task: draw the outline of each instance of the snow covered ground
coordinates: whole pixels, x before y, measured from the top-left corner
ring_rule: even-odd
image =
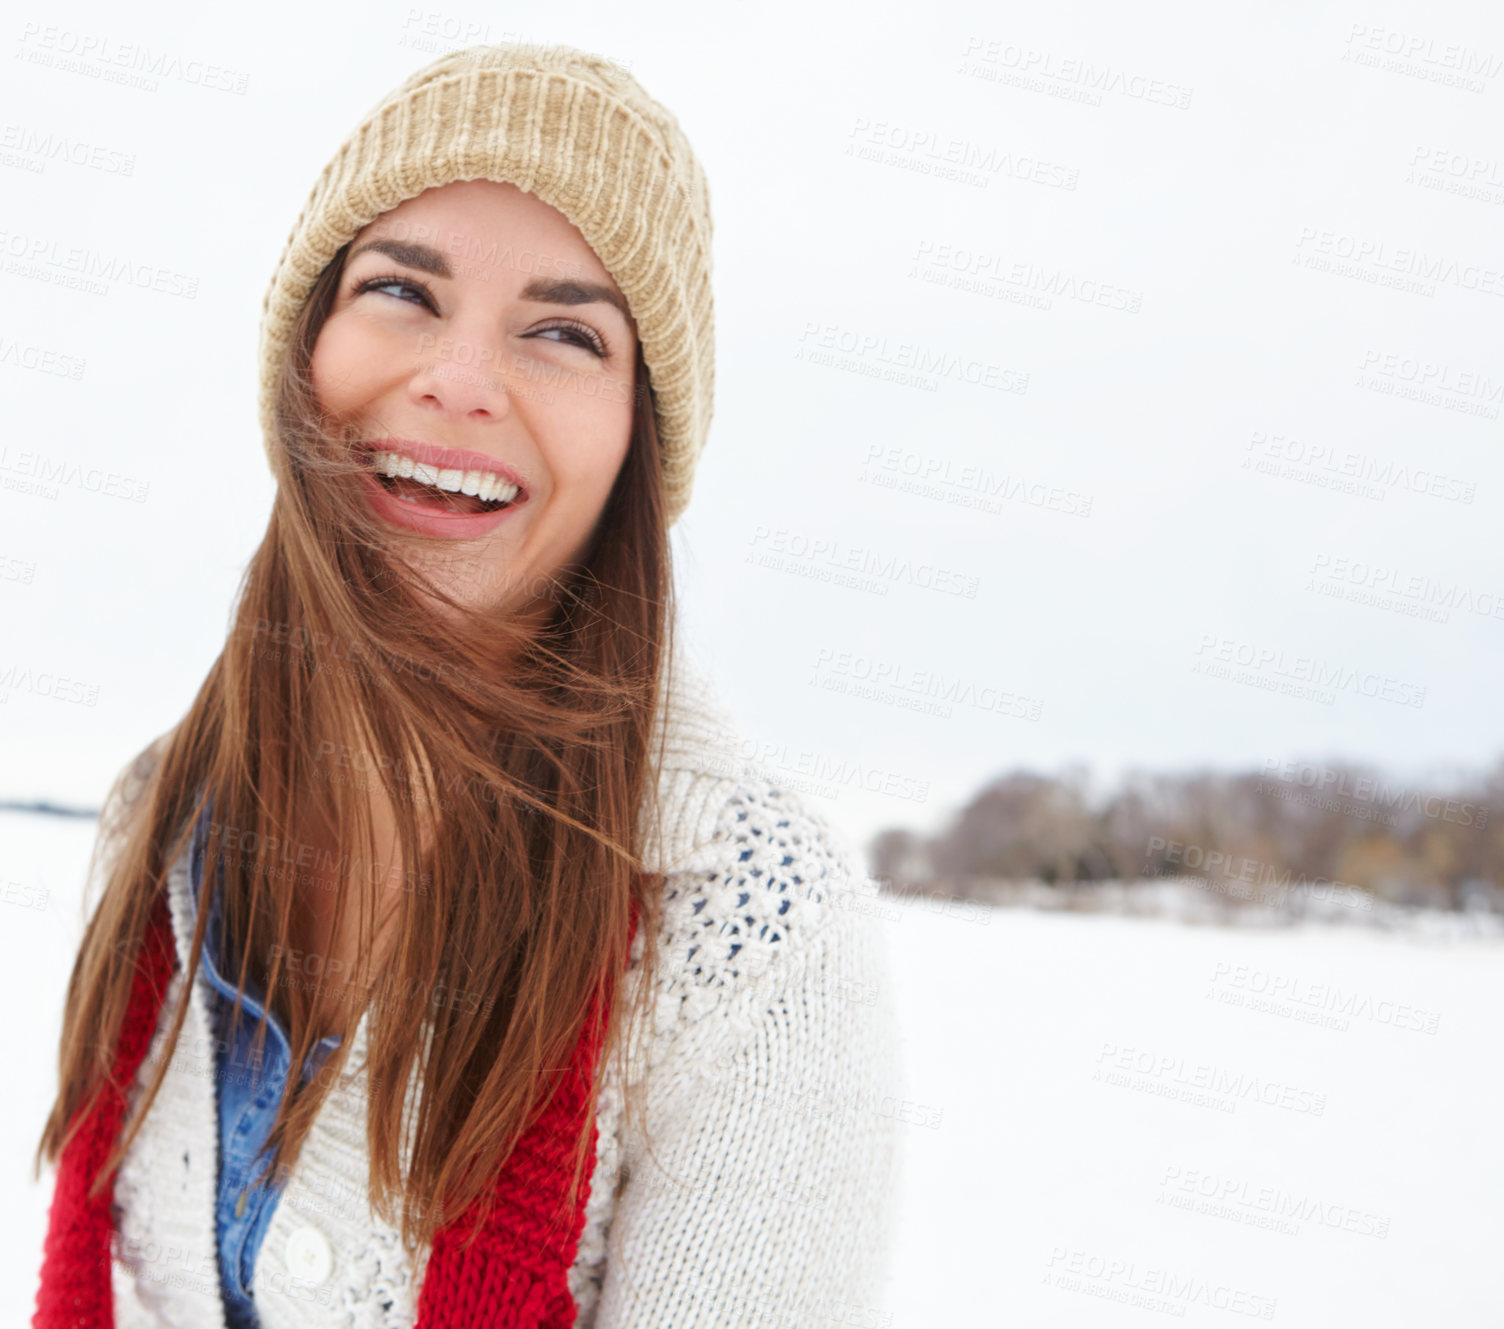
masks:
[[[872,901],[889,941],[908,1072],[891,1105],[905,1123],[905,1167],[895,1259],[883,1301],[845,1323],[920,1329],[936,1326],[1134,1326],[1174,1319],[1211,1326],[1263,1320],[1297,1329],[1494,1326],[1504,1322],[1504,1203],[1498,1015],[1504,995],[1504,944],[1322,924],[1269,931],[1100,915],[940,906],[880,897]],[[0,1324],[29,1320],[52,1175],[32,1185],[28,1162],[52,1085],[60,1004],[80,926],[77,902],[94,823],[0,812],[0,875],[5,889],[0,964],[8,1021],[9,1092],[0,1097],[6,1203],[0,1262]]]
[[[1106,916],[1008,910],[948,914],[906,907],[888,924],[913,1097],[941,1111],[939,1127],[910,1126],[899,1251],[888,1296],[894,1325],[1125,1326],[1162,1323],[1161,1315],[1212,1326],[1263,1318],[1296,1329],[1504,1324],[1504,1181],[1498,1017],[1504,992],[1504,949],[1496,940],[1441,941],[1328,924],[1268,932]]]

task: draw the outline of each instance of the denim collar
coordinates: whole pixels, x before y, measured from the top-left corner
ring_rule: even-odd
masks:
[[[222,975],[217,951],[223,935],[221,905],[223,881],[222,866],[211,893],[208,924],[201,954],[201,966],[214,989],[232,1004],[238,989]],[[195,927],[198,895],[202,880],[203,863],[212,813],[212,799],[209,799],[195,824],[190,847],[189,868],[190,889],[187,893],[189,933]],[[266,1012],[264,991],[248,974],[241,1008],[255,1021],[265,1014],[268,1029],[279,1042],[284,1057],[290,1057],[291,1051],[286,1033],[277,1017]],[[313,1046],[311,1057],[318,1062],[343,1041],[338,1035],[328,1035]]]

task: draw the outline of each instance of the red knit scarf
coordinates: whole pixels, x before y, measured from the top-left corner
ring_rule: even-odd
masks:
[[[569,1068],[500,1171],[479,1235],[468,1251],[460,1249],[481,1211],[476,1205],[437,1232],[422,1279],[416,1329],[484,1325],[491,1329],[570,1329],[577,1309],[566,1282],[584,1225],[591,1180],[588,1163],[564,1231],[555,1222],[569,1182],[571,1149],[585,1127],[585,1105],[598,1063],[609,985],[604,986],[584,1025]],[[113,1329],[111,1184],[90,1202],[86,1192],[120,1134],[128,1105],[127,1090],[149,1048],[177,959],[165,894],[152,910],[116,1054],[113,1077],[59,1157],[33,1329]],[[597,1142],[597,1124],[589,1121],[591,1159]],[[630,929],[635,937],[639,910],[633,900]]]

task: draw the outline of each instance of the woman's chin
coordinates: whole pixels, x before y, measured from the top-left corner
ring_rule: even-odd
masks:
[[[489,617],[506,616],[541,616],[550,603],[547,597],[531,596],[512,579],[495,573],[479,574],[473,571],[460,571],[450,567],[439,567],[426,571],[435,591],[441,592],[444,600],[430,593],[435,612],[450,621],[462,615],[482,614]]]

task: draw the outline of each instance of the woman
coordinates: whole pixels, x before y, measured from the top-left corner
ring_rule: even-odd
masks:
[[[59,1166],[34,1325],[673,1325],[865,1323],[880,1315],[898,1089],[882,939],[852,899],[863,878],[849,847],[741,753],[724,706],[674,639],[667,529],[684,509],[712,406],[711,219],[704,175],[675,119],[614,63],[565,47],[461,50],[416,73],[374,108],[326,168],[296,223],[267,296],[262,327],[262,428],[278,487],[266,536],[249,564],[226,645],[185,718],[130,765],[110,794],[95,855],[102,886],[68,987],[57,1100],[37,1153]]]

